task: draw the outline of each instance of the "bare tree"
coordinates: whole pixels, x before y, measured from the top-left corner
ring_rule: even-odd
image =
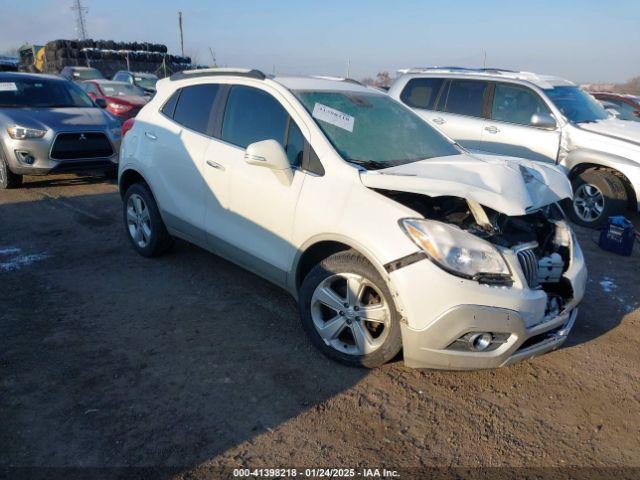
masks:
[[[375,80],[374,85],[378,87],[388,87],[391,85],[392,81],[391,77],[388,71],[382,71],[377,74]]]

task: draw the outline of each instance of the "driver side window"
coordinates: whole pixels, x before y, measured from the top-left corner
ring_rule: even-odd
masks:
[[[269,139],[277,140],[283,147],[292,166],[299,166],[304,149],[304,138],[301,132],[282,105],[270,94],[262,90],[245,86],[233,86],[229,94],[223,121],[221,139],[242,148],[246,148],[249,144]]]
[[[496,84],[493,97],[491,116],[492,120],[523,125],[531,125],[531,119],[534,114],[541,114],[550,115],[551,113],[546,105],[540,97],[534,92],[528,88],[515,85],[505,84]]]

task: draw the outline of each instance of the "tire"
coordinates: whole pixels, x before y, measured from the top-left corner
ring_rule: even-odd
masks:
[[[23,175],[14,174],[9,168],[7,163],[2,155],[0,151],[0,190],[7,189],[17,188],[21,186],[23,181]]]
[[[400,315],[397,311],[390,291],[385,281],[367,259],[352,249],[329,256],[313,268],[302,282],[299,298],[299,308],[303,327],[313,345],[330,358],[349,366],[375,368],[393,359],[401,349]],[[350,300],[347,285],[349,281],[360,293],[354,302],[353,295]],[[376,317],[376,321],[363,320],[368,311],[371,318]],[[322,336],[317,324],[326,329]],[[365,349],[358,346],[367,344]],[[356,334],[360,340],[360,344],[356,339]]]
[[[623,180],[611,170],[603,169],[588,169],[574,177],[572,181],[574,196],[573,201],[564,203],[568,216],[573,222],[584,227],[597,228],[605,224],[610,216],[623,213],[627,205],[627,195]]]
[[[123,215],[126,232],[133,247],[140,255],[147,257],[156,257],[167,251],[173,244],[173,239],[168,232],[160,215],[155,199],[146,184],[140,183],[135,183],[128,188],[125,194],[123,202]],[[138,232],[137,236],[134,232]]]

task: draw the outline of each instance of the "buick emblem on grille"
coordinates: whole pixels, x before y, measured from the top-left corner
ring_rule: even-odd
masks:
[[[79,141],[85,141],[87,139],[85,135],[86,134],[81,133],[83,134],[80,134],[79,139]]]

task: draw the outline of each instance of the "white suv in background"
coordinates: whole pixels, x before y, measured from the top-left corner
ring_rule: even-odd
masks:
[[[569,81],[555,77],[538,75],[531,73],[492,69],[468,69],[457,67],[400,70],[402,74],[390,88],[389,95],[412,108],[425,119],[466,148],[496,154],[516,156],[563,166],[572,182],[574,193],[573,203],[568,203],[566,210],[573,221],[584,226],[597,227],[603,224],[610,215],[623,212],[627,208],[637,212],[640,206],[640,123],[623,121],[611,117],[598,101]]]
[[[403,349],[405,364],[414,367],[469,369],[498,367],[557,348],[564,341],[577,316],[577,306],[584,294],[586,270],[581,250],[557,203],[572,194],[567,177],[554,166],[489,155],[471,156],[406,107],[381,92],[350,80],[307,77],[268,77],[256,70],[211,69],[180,73],[158,82],[157,95],[142,109],[123,139],[119,177],[125,227],[134,248],[145,257],[159,255],[171,245],[173,236],[181,238],[227,258],[288,290],[298,300],[303,327],[315,346],[334,359],[350,365],[374,367],[392,359]]]

